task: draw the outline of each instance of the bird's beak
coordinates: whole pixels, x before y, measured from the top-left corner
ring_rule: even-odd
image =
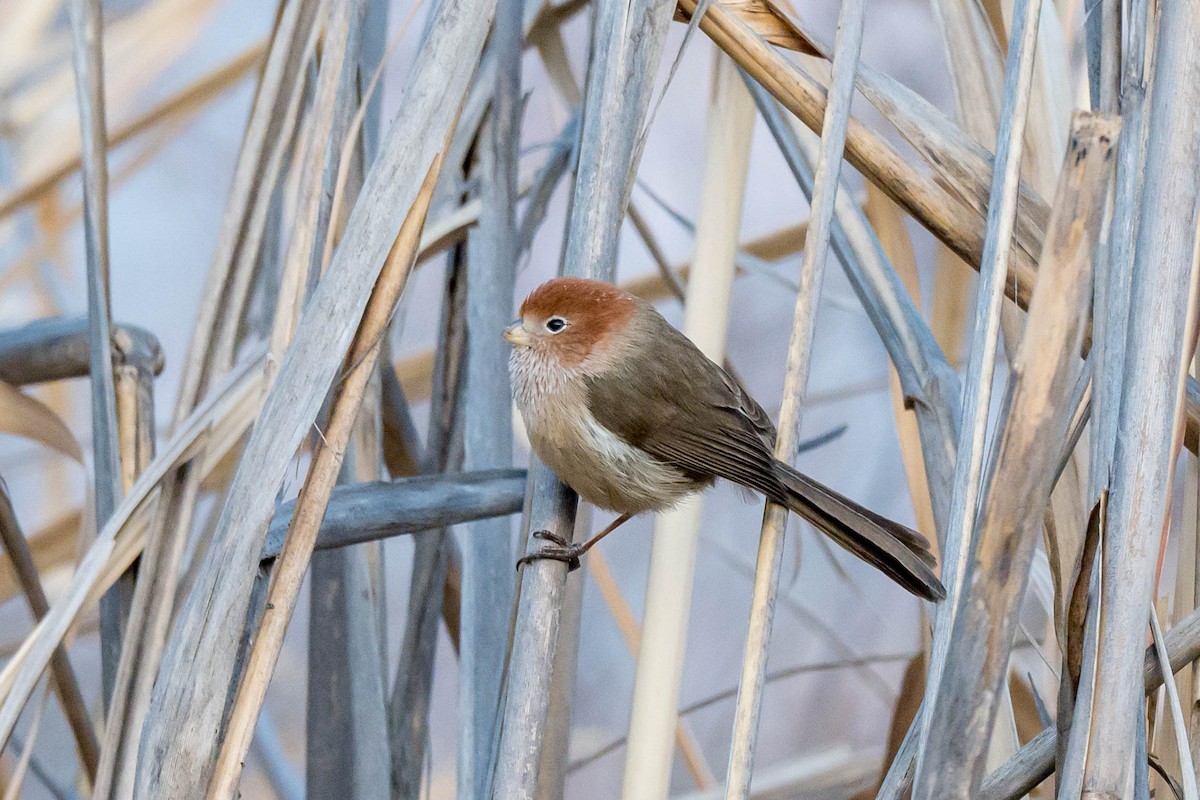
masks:
[[[522,320],[516,320],[505,329],[503,335],[504,339],[513,344],[519,346],[526,346],[530,344],[531,339],[528,333],[524,328]]]

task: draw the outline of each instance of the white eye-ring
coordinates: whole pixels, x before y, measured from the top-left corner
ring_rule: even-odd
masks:
[[[550,317],[545,323],[545,328],[552,333],[558,333],[567,327],[567,321],[559,317]]]

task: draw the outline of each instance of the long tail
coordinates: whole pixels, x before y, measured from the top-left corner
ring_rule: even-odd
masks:
[[[932,569],[937,565],[925,538],[912,530],[876,514],[798,472],[782,462],[776,462],[777,477],[786,490],[786,504],[790,510],[807,520],[844,548],[881,571],[914,595],[934,602],[945,598],[945,590]]]

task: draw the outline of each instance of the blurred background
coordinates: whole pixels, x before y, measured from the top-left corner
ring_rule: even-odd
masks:
[[[274,4],[257,0],[112,0],[104,3],[106,88],[110,131],[127,132],[112,145],[110,205],[112,299],[114,319],[150,330],[161,344],[166,365],[154,392],[159,429],[166,433],[201,292],[213,253],[251,101],[258,59],[274,20]],[[792,519],[769,666],[757,763],[759,773],[785,776],[792,770],[829,774],[834,798],[870,786],[885,758],[894,713],[907,700],[902,681],[922,643],[921,604],[856,559],[817,541],[810,529]],[[86,316],[80,180],[71,163],[80,146],[66,13],[58,1],[0,0],[0,324],[9,328],[46,315]],[[846,426],[841,437],[800,457],[799,468],[878,512],[917,527],[899,448],[886,353],[831,255],[821,298],[802,436],[807,439]],[[722,484],[705,495],[680,704],[700,757],[717,776],[723,773],[745,637],[762,506]],[[636,663],[613,612],[614,587],[638,621],[643,611],[653,519],[640,517],[600,546],[613,585],[599,586],[590,568],[570,574],[584,587],[566,797],[612,797],[619,793]],[[659,101],[632,196],[672,265],[690,262],[705,172],[704,152],[716,50],[703,34],[692,37],[668,87],[667,71],[683,43],[684,24],[671,29],[652,104]],[[728,360],[773,418],[779,410],[799,251],[746,262],[734,285],[729,307]],[[54,541],[78,555],[94,533],[84,467],[39,443],[0,435],[0,467],[25,532],[35,541],[67,526],[73,532]],[[243,783],[243,797],[268,797],[304,776],[308,595],[305,590],[288,633]],[[907,85],[953,118],[955,111],[943,48],[931,7],[921,0],[869,0],[862,60]],[[393,354],[422,434],[428,412],[430,352],[436,342],[445,257],[424,262],[408,284],[394,329]],[[739,239],[745,244],[792,228],[808,218],[808,206],[760,119],[755,124]],[[973,272],[953,262],[910,220],[923,310],[951,359],[958,357]],[[532,49],[523,60],[522,175],[533,175],[572,114]],[[428,797],[453,797],[458,709],[455,655],[443,631],[434,674]],[[557,271],[568,193],[563,183],[519,273],[514,302]],[[409,537],[384,542],[389,665],[400,649],[413,545]],[[35,766],[61,787],[71,786],[76,757],[58,704],[49,702],[36,737]],[[91,458],[88,383],[83,379],[29,390],[58,413]],[[417,45],[422,10],[387,61],[380,87],[382,126],[403,112],[398,100]],[[88,701],[95,705],[100,678],[95,609],[83,616],[71,652]],[[9,589],[0,608],[0,654],[12,654],[32,625],[23,597]],[[625,283],[658,274],[645,245],[627,222],[621,241],[617,278]],[[1081,8],[1074,0],[1059,0],[1048,12],[1079,76]],[[584,75],[589,32],[586,11],[562,27],[575,78]],[[797,10],[819,34],[832,42],[838,4],[796,0]],[[675,796],[697,791],[696,778],[677,755],[670,786]],[[42,574],[52,600],[71,573],[73,555]],[[1046,665],[1025,649],[1016,657],[1034,685],[1045,679]],[[854,110],[904,150],[903,142],[861,100]],[[384,38],[390,40],[412,3],[393,1]],[[54,791],[36,776],[26,779],[20,797],[53,797]],[[675,324],[683,323],[680,303],[663,297],[658,308]],[[188,99],[149,119],[145,115],[183,92]],[[0,762],[0,777],[13,771],[16,755],[11,748]],[[527,444],[517,429],[517,463],[527,463]],[[29,737],[33,712],[26,710],[17,739]],[[844,164],[852,192],[862,192],[862,180]],[[284,493],[295,493],[303,473],[299,468]],[[274,788],[264,767],[274,761]]]

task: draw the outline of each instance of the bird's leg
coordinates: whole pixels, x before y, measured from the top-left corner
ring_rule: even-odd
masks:
[[[572,571],[580,567],[580,557],[596,544],[631,518],[633,514],[623,514],[594,536],[580,544],[573,544],[562,537],[549,531],[541,530],[532,533],[533,537],[551,542],[554,546],[544,547],[520,559],[517,563],[517,568],[536,560],[546,559],[562,561],[568,565],[568,571]]]

